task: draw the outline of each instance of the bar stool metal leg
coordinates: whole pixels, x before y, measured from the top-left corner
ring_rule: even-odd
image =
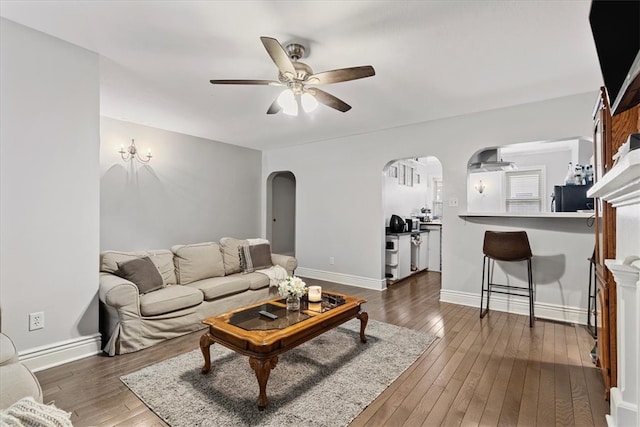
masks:
[[[528,278],[529,300],[530,327],[533,327],[534,313],[534,292],[533,287],[532,266],[531,259],[527,259]]]
[[[491,289],[490,290],[491,282],[491,264],[492,260],[485,255],[483,261],[482,286],[481,293],[481,297],[480,318],[482,318],[488,313],[489,309]],[[484,296],[485,292],[487,303],[486,308],[484,308]]]

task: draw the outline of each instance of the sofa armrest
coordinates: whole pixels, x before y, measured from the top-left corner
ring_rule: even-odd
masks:
[[[38,380],[28,367],[19,361],[17,352],[12,340],[6,335],[0,332],[0,351],[1,355],[0,372],[0,377],[2,380],[2,385],[0,388],[0,410],[4,410],[25,397],[33,397],[37,402],[42,403],[43,399],[43,394],[42,389]],[[6,424],[0,423],[4,426]]]
[[[293,275],[298,265],[297,260],[295,257],[284,255],[272,253],[271,255],[272,263],[275,265],[279,265],[286,269],[289,276]]]
[[[130,314],[139,316],[139,291],[136,285],[132,282],[112,274],[101,272],[99,280],[99,295],[100,301],[113,308],[120,310],[130,311]]]

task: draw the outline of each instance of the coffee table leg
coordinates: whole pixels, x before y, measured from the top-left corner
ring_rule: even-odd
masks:
[[[368,322],[368,313],[366,312],[361,312],[356,315],[356,317],[361,321],[360,334],[360,338],[362,343],[366,343],[367,341],[365,334],[365,329]]]
[[[214,342],[214,341],[209,333],[206,333],[201,336],[200,341],[200,346],[204,359],[204,365],[201,370],[201,373],[205,374],[209,372],[211,367],[210,356],[210,347]]]
[[[259,385],[258,409],[262,411],[266,408],[267,404],[266,387],[270,372],[274,368],[275,368],[278,362],[278,356],[267,359],[259,359],[252,357],[249,358],[249,362],[251,367],[255,372]]]

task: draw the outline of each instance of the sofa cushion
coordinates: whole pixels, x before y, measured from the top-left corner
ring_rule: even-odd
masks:
[[[197,281],[189,284],[188,287],[192,287],[200,290],[204,295],[204,299],[208,301],[234,294],[246,291],[250,288],[250,280],[245,280],[244,276],[227,276],[223,277],[216,277]]]
[[[253,273],[243,274],[241,277],[249,282],[249,288],[253,290],[264,288],[269,286],[270,282],[269,277],[261,273],[255,272]]]
[[[140,296],[140,311],[143,316],[154,316],[198,305],[203,301],[203,296],[202,292],[196,289],[180,285],[170,285],[154,292],[148,293]]]
[[[176,271],[176,276],[179,284],[187,284],[196,281],[213,277],[225,276],[225,270],[220,246],[216,243],[210,242],[187,245],[178,245],[171,247],[174,254],[174,263]]]
[[[118,262],[125,262],[134,259],[148,256],[158,269],[163,279],[163,285],[176,284],[177,282],[174,270],[174,265],[173,261],[174,255],[170,250],[151,250],[147,251],[131,252],[109,251],[105,251],[101,253],[100,271],[114,274],[118,267]]]
[[[249,244],[247,240],[240,240],[233,238],[225,237],[220,240],[220,245],[222,249],[223,259],[224,264],[225,274],[228,275],[241,272],[238,246]]]
[[[269,243],[261,243],[263,244],[249,245],[243,245],[239,246],[240,265],[243,273],[251,273],[257,270],[264,269],[272,266],[271,252]]]
[[[119,263],[118,262],[119,268],[114,274],[132,282],[137,286],[140,294],[144,294],[161,288],[163,287],[163,279],[154,263],[150,259],[149,257],[143,257]]]

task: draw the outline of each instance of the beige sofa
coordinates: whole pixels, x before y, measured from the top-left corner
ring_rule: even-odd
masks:
[[[100,327],[104,352],[111,356],[133,352],[171,338],[177,337],[203,328],[202,319],[245,305],[264,300],[276,294],[272,279],[263,273],[243,271],[240,264],[239,247],[250,244],[250,241],[223,237],[219,243],[209,242],[187,245],[177,245],[168,250],[154,250],[139,252],[106,251],[101,254],[99,288],[100,310]],[[136,284],[115,274],[122,274],[119,270],[125,262],[148,256],[162,277],[162,288],[142,294]],[[284,268],[279,270],[284,276],[293,274],[298,262],[293,257],[271,253],[271,262]]]
[[[18,359],[18,355],[15,347],[12,341],[7,335],[0,333],[0,410],[4,410],[23,398],[28,397],[33,397],[36,401],[41,403],[43,400],[43,395],[41,387],[35,375],[23,364]]]

